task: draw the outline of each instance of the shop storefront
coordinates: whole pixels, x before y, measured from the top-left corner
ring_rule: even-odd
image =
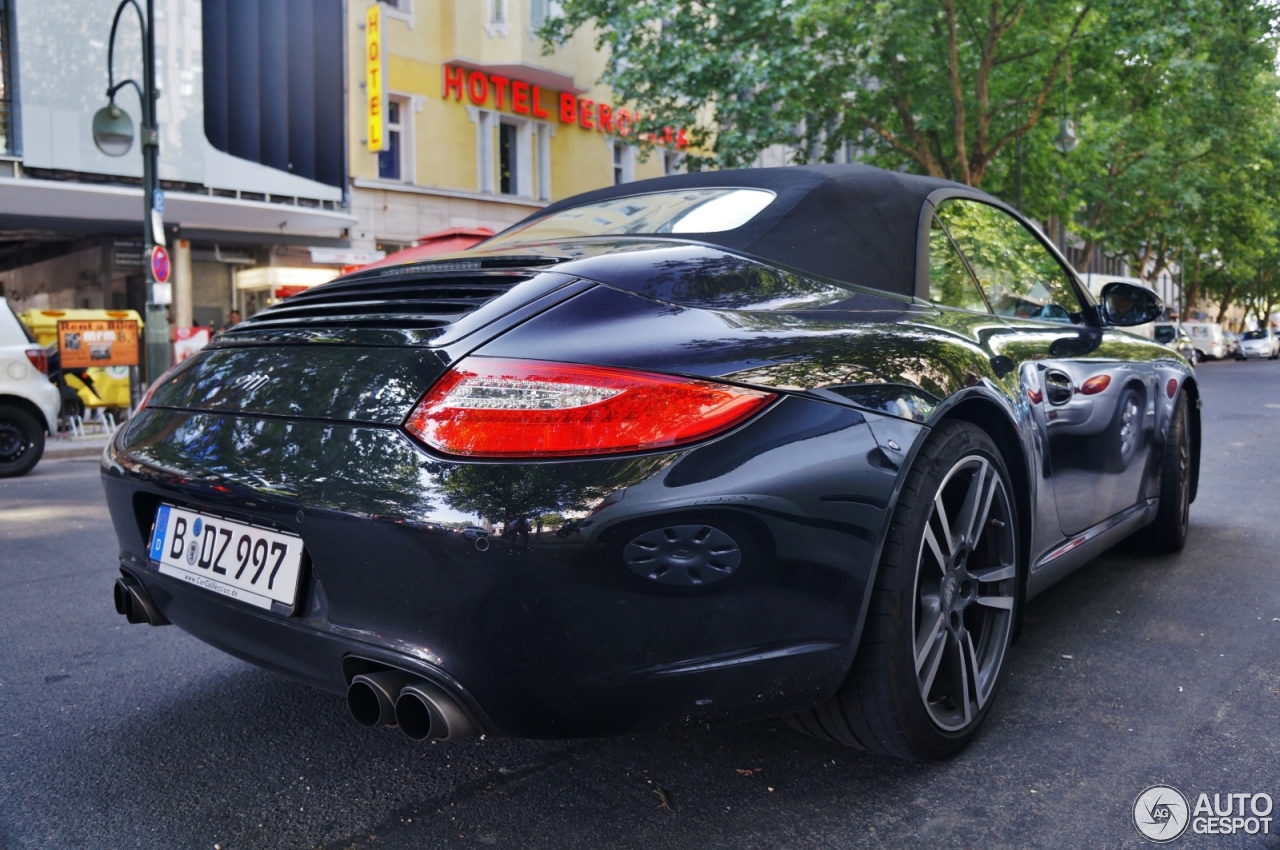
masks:
[[[550,55],[543,55],[543,43],[533,34],[550,6],[545,0],[399,0],[395,2],[359,1],[348,5],[349,134],[352,212],[360,222],[351,231],[353,248],[391,252],[415,243],[422,235],[454,228],[503,228],[557,199],[607,185],[658,176],[678,170],[686,137],[680,128],[657,127],[633,106],[615,104],[608,89],[596,83],[604,64],[589,35],[581,34]],[[654,142],[647,157],[640,152]]]

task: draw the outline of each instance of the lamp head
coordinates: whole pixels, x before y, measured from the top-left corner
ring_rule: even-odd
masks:
[[[1064,154],[1071,152],[1079,145],[1079,139],[1075,122],[1069,118],[1063,118],[1060,124],[1060,129],[1059,133],[1053,142],[1055,149]]]
[[[93,140],[97,148],[106,155],[116,157],[125,155],[132,147],[134,132],[133,122],[128,113],[114,103],[113,98],[109,104],[96,112],[93,118],[92,125]]]

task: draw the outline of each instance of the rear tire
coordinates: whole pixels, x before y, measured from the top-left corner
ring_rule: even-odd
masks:
[[[34,468],[44,454],[45,428],[27,411],[14,405],[0,405],[0,478],[23,476]]]
[[[1155,521],[1135,533],[1134,538],[1140,550],[1157,553],[1175,553],[1184,549],[1188,533],[1191,475],[1190,432],[1186,392],[1179,394],[1165,440],[1161,470],[1159,505]]]
[[[1013,632],[1018,603],[1018,528],[1014,493],[998,449],[986,433],[972,424],[955,421],[942,423],[927,438],[911,467],[892,516],[861,640],[851,672],[839,691],[823,705],[787,718],[791,726],[816,737],[904,759],[932,761],[954,756],[974,738],[994,699]]]

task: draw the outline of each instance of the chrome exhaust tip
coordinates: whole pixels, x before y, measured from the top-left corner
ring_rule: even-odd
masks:
[[[396,726],[396,701],[403,687],[412,679],[408,674],[393,670],[354,676],[347,692],[347,703],[351,714],[356,721],[365,727]]]
[[[395,713],[397,724],[410,738],[420,741],[425,740],[452,741],[476,734],[475,727],[455,701],[442,688],[425,681],[417,680],[405,685],[400,692],[395,704]]]
[[[149,597],[145,589],[138,580],[128,575],[123,575],[115,580],[113,587],[113,600],[116,612],[125,617],[130,624],[148,624],[154,626],[168,625],[169,621],[161,614]]]

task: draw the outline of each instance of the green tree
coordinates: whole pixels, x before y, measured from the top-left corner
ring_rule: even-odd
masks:
[[[978,186],[994,159],[1044,118],[1056,83],[1063,78],[1073,46],[1097,17],[1092,6],[1001,0],[904,0],[890,4],[873,0],[566,0],[562,17],[550,20],[543,33],[554,42],[562,42],[587,23],[594,24],[598,46],[609,51],[605,79],[622,99],[643,105],[655,123],[694,126],[692,165],[744,166],[773,143],[796,145],[799,159],[828,161],[847,145],[857,145],[870,158]]]

